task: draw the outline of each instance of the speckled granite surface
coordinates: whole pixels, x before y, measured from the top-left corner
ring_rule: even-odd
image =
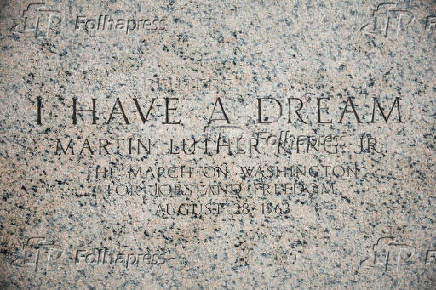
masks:
[[[0,1],[0,288],[18,288],[237,289],[301,288],[432,289],[436,288],[435,171],[435,76],[436,2],[431,0],[390,2],[366,1],[61,1]]]

